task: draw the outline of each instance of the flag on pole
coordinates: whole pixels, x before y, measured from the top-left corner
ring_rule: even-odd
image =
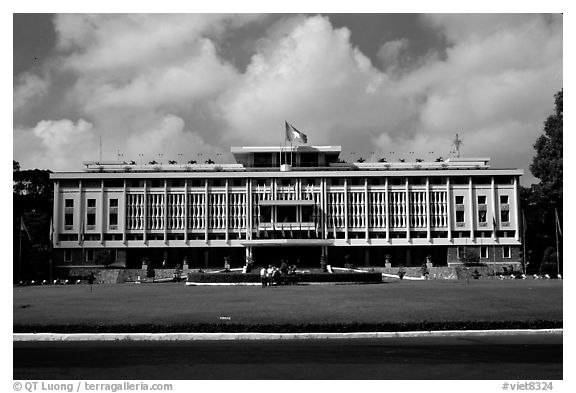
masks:
[[[525,237],[527,229],[527,225],[524,212],[522,209],[522,232],[524,237]]]
[[[21,215],[20,230],[21,232],[25,232],[27,236],[29,241],[32,241],[32,238],[29,232],[27,227],[24,222],[23,218]]]
[[[291,142],[298,142],[306,144],[307,142],[307,137],[305,134],[298,130],[290,124],[285,121],[286,133],[286,140],[290,141]]]
[[[49,236],[50,243],[53,243],[54,231],[53,220],[51,217],[50,221]]]
[[[559,236],[563,236],[562,233],[562,231],[558,215],[557,209],[555,207],[555,212],[556,224],[558,231],[558,233],[561,235]]]

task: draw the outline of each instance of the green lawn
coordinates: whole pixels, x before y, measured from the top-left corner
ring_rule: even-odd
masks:
[[[528,324],[538,321],[553,321],[557,327],[562,322],[562,280],[530,280],[442,281],[415,281],[403,281],[381,284],[355,285],[317,285],[262,288],[255,286],[188,287],[183,284],[135,284],[14,287],[13,317],[15,331],[65,331],[67,326],[75,326],[74,331],[121,330],[129,326],[129,330],[170,330],[170,326],[183,330],[193,331],[197,325],[211,325],[214,330],[226,329],[225,325],[245,326],[314,325],[364,325],[368,328],[375,325],[392,325],[428,323],[460,325],[470,322],[489,324],[507,321]]]

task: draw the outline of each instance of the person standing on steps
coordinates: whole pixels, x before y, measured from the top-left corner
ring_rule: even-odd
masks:
[[[261,280],[262,288],[265,288],[267,285],[267,270],[265,266],[263,266],[260,271],[260,276]]]

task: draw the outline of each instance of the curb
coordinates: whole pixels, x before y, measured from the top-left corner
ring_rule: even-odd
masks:
[[[319,333],[90,333],[70,334],[48,333],[19,333],[13,334],[13,342],[78,342],[101,341],[201,341],[216,340],[220,341],[231,340],[293,340],[316,339],[372,339],[376,338],[383,339],[429,337],[470,337],[525,336],[544,335],[563,336],[563,329],[541,329],[533,330],[512,329],[508,330],[473,330],[439,331],[386,332]]]

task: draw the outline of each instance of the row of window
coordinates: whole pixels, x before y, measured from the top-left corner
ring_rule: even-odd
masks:
[[[117,261],[117,250],[113,249],[108,250],[98,250],[102,253],[107,253],[108,262],[113,262]],[[95,255],[95,250],[88,249],[83,252],[85,262],[94,262],[96,254]],[[64,262],[72,262],[72,250],[68,249],[64,251]]]
[[[460,260],[464,260],[469,257],[473,256],[476,251],[475,249],[471,249],[466,247],[457,247],[457,258]],[[501,257],[507,259],[511,258],[511,246],[502,246],[498,248],[501,250]],[[479,255],[480,259],[489,259],[489,246],[480,246]],[[495,252],[495,247],[494,250]]]
[[[485,195],[478,195],[477,198],[477,204],[480,205],[485,205],[487,200],[487,196]],[[507,195],[501,195],[499,196],[500,204],[508,204],[509,202],[509,196]],[[455,204],[464,204],[464,196],[462,195],[459,195],[455,196]]]
[[[88,198],[86,204],[87,209],[86,214],[86,229],[90,229],[96,225],[96,199]],[[74,199],[65,199],[64,225],[66,229],[72,229],[74,222]],[[109,200],[109,218],[108,223],[111,229],[115,229],[118,225],[118,198],[114,198]]]
[[[164,187],[165,181],[168,187],[182,187],[186,184],[184,179],[152,179],[148,180],[140,179],[127,179],[126,182],[127,187],[143,187],[145,182],[147,182],[147,187],[157,188]],[[188,179],[188,185],[191,187],[204,187],[207,181],[209,186],[218,187],[224,186],[226,179]],[[124,179],[104,179],[104,188],[123,188],[124,184]],[[82,180],[82,187],[86,189],[96,189],[102,187],[102,181],[98,180]],[[478,185],[487,185],[491,184],[491,177],[485,176],[473,177],[473,184]],[[459,177],[450,177],[451,184],[460,185],[469,184],[469,176],[461,176]],[[446,184],[448,178],[440,176],[430,176],[429,183],[433,185],[441,185]],[[496,176],[494,180],[496,184],[512,184],[515,177],[505,176]],[[78,188],[79,184],[79,180],[61,180],[60,185],[65,188]],[[384,185],[386,177],[368,177],[368,185]],[[405,185],[407,177],[389,177],[389,185]],[[426,177],[408,177],[408,180],[411,185],[422,185],[426,184]],[[348,179],[348,185],[364,185],[365,179],[360,177],[352,177]],[[246,185],[246,179],[229,179],[229,185],[238,187]],[[328,184],[336,186],[340,185],[344,185],[344,178],[328,178]],[[318,185],[320,180],[315,178],[302,178],[303,184]],[[255,179],[256,184],[261,186],[265,185],[270,186],[272,179],[260,178],[262,179]],[[297,180],[293,178],[278,179],[282,185],[294,185]]]

